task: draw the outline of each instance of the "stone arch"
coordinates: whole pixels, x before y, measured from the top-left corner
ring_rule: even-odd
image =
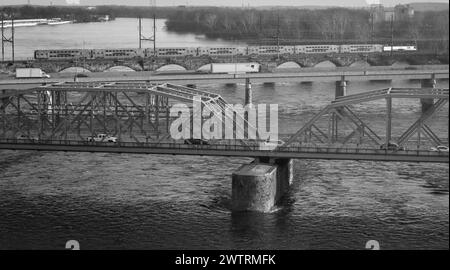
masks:
[[[162,65],[157,68],[156,71],[185,71],[187,70],[186,67],[183,66],[178,64],[164,64],[166,65]]]
[[[364,60],[359,60],[357,61],[356,61],[350,64],[349,67],[362,68],[370,67],[371,65],[371,64]]]
[[[289,61],[282,63],[277,66],[276,69],[298,69],[303,67],[300,63],[293,61]]]
[[[113,66],[105,70],[105,72],[134,72],[137,71],[132,68],[127,66],[120,65],[118,66]]]
[[[88,69],[81,67],[69,67],[65,68],[59,71],[59,73],[90,73],[92,72]]]
[[[196,70],[198,71],[210,71],[211,69],[211,63],[209,63],[204,65],[203,65]]]
[[[323,61],[318,63],[314,65],[314,68],[333,68],[337,67],[336,63],[333,62],[329,60],[325,60]]]

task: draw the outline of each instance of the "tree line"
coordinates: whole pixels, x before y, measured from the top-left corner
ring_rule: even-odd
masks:
[[[250,44],[289,44],[328,43],[368,43],[373,42],[391,44],[392,36],[397,44],[413,43],[419,47],[437,51],[448,50],[449,24],[449,10],[420,12],[415,12],[414,16],[400,21],[396,20],[392,25],[390,21],[385,21],[372,23],[370,11],[365,9],[333,8],[312,10],[293,8],[263,9],[245,8],[197,7],[155,7],[105,6],[98,6],[93,10],[86,7],[42,6],[23,5],[25,6],[16,6],[0,7],[0,13],[11,14],[17,19],[48,18],[56,17],[84,22],[95,21],[97,15],[109,15],[112,19],[119,17],[138,18],[136,17],[150,18],[154,17],[167,19],[166,26],[169,31],[201,34],[211,38],[218,38],[245,41]]]
[[[155,13],[157,18],[165,18],[169,16],[169,14],[176,12],[178,8],[170,7],[159,7],[155,9],[148,7],[109,6],[99,6],[92,9],[85,7],[61,6],[41,6],[25,5],[23,6],[10,6],[0,7],[0,15],[3,14],[5,18],[9,18],[13,17],[16,19],[39,19],[60,18],[74,20],[78,22],[89,22],[94,20],[99,16],[108,15],[113,19],[118,17],[133,18],[141,17],[146,18],[152,18]]]
[[[435,12],[416,12],[414,16],[400,21],[395,20],[392,25],[390,21],[376,22],[372,23],[370,11],[363,9],[334,8],[314,10],[296,9],[274,9],[270,10],[227,8],[205,8],[201,9],[189,9],[179,10],[169,15],[166,24],[169,31],[188,32],[207,35],[207,37],[216,38],[247,40],[251,43],[275,44],[276,43],[287,44],[315,42],[319,40],[326,43],[382,41],[389,44],[393,36],[398,43],[407,41],[421,43],[427,41],[428,45],[432,45],[430,41],[448,43],[449,29],[449,17],[448,10]]]

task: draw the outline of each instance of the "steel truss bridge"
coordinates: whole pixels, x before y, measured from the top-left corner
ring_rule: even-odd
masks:
[[[96,152],[156,154],[226,156],[265,158],[323,159],[389,161],[449,163],[448,152],[431,151],[432,146],[448,145],[448,108],[449,90],[433,88],[393,88],[377,90],[337,98],[313,117],[295,133],[283,138],[285,143],[271,150],[261,148],[262,138],[258,134],[255,140],[234,139],[214,139],[203,145],[188,144],[183,140],[173,140],[169,134],[170,128],[176,117],[171,116],[170,109],[174,104],[184,103],[193,110],[193,100],[200,96],[201,109],[207,108],[220,114],[220,119],[233,122],[233,135],[257,131],[257,127],[249,124],[245,115],[227,116],[224,112],[229,104],[219,95],[197,89],[171,84],[154,84],[146,82],[106,82],[70,83],[66,82],[46,85],[29,89],[5,91],[0,95],[0,149],[22,150]],[[411,113],[418,118],[410,124],[396,125],[393,121],[393,108],[406,100],[413,100],[412,111],[420,112],[420,100],[429,100],[432,105],[423,113]],[[117,143],[103,141],[91,142],[86,139],[100,133],[117,137]],[[366,112],[368,107],[376,109],[381,118],[371,119]],[[190,135],[195,127],[190,118]],[[382,147],[396,143],[399,148]],[[201,118],[202,124],[211,118]]]

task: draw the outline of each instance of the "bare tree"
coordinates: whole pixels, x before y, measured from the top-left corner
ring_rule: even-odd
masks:
[[[205,19],[204,18],[206,26],[211,30],[213,30],[216,25],[217,21],[217,16],[218,15],[214,14],[208,13],[210,14],[206,14]]]

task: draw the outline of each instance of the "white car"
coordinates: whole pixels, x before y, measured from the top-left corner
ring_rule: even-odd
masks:
[[[282,146],[285,142],[281,140],[270,140],[270,139],[265,141],[261,143],[260,143],[259,147],[261,151],[272,151],[276,149],[277,147]]]
[[[87,141],[90,142],[104,142],[117,143],[118,139],[115,137],[105,134],[97,134],[97,135],[93,137],[91,136],[87,137]]]
[[[449,148],[448,146],[440,145],[441,146],[433,147],[432,146],[431,151],[438,152],[447,152],[447,153],[449,152]]]
[[[22,135],[18,135],[16,138],[17,140],[32,141],[39,141],[39,138],[34,136],[28,136],[24,134],[20,134]]]

